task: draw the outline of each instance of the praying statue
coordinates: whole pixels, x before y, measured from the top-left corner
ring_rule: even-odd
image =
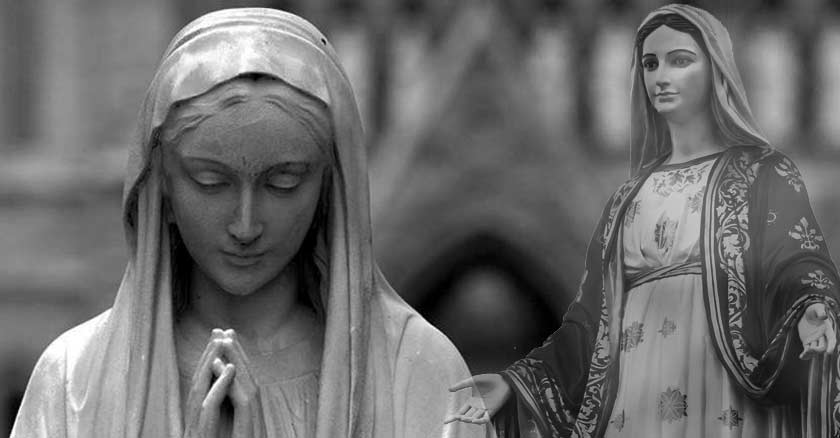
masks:
[[[365,138],[352,88],[331,43],[311,24],[295,15],[271,9],[247,8],[215,11],[190,23],[171,40],[149,88],[130,149],[122,206],[129,260],[112,308],[61,335],[47,347],[35,366],[12,432],[12,438],[120,437],[131,438],[191,438],[484,437],[488,432],[486,425],[444,424],[445,414],[469,398],[447,392],[447,388],[470,374],[454,345],[398,296],[383,277],[373,257]]]

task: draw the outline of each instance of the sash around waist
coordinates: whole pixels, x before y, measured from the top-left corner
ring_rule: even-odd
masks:
[[[641,285],[651,281],[681,275],[702,274],[702,266],[700,261],[695,261],[683,263],[673,264],[631,275],[626,277],[627,292]]]

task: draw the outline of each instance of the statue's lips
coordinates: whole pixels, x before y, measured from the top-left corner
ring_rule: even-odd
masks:
[[[235,266],[240,267],[249,267],[255,265],[260,262],[264,253],[243,253],[226,251],[222,251],[222,253],[227,262]]]

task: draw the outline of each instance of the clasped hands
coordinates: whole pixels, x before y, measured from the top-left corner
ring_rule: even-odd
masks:
[[[259,388],[250,372],[251,368],[248,359],[233,330],[214,329],[194,373],[186,407],[184,438],[218,438],[222,429],[222,409],[224,400],[229,399],[233,409],[233,418],[231,436],[235,438],[263,438],[267,436],[259,394]]]

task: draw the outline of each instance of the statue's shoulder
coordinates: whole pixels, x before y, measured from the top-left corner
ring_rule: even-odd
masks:
[[[39,361],[40,362],[52,363],[65,369],[70,368],[86,355],[98,341],[104,339],[103,334],[105,330],[110,313],[110,309],[64,332],[58,337],[44,350]]]
[[[42,353],[33,369],[21,407],[22,411],[29,412],[34,409],[36,419],[42,415],[42,410],[52,406],[51,403],[64,400],[58,394],[66,393],[69,389],[70,382],[84,383],[85,379],[79,380],[77,377],[85,375],[90,365],[98,340],[106,339],[103,335],[110,312],[107,311],[66,331],[50,343]]]
[[[778,150],[770,146],[758,145],[748,145],[744,146],[734,146],[729,148],[725,153],[737,160],[743,161],[751,164],[754,163],[764,164],[786,158],[784,154]]]

